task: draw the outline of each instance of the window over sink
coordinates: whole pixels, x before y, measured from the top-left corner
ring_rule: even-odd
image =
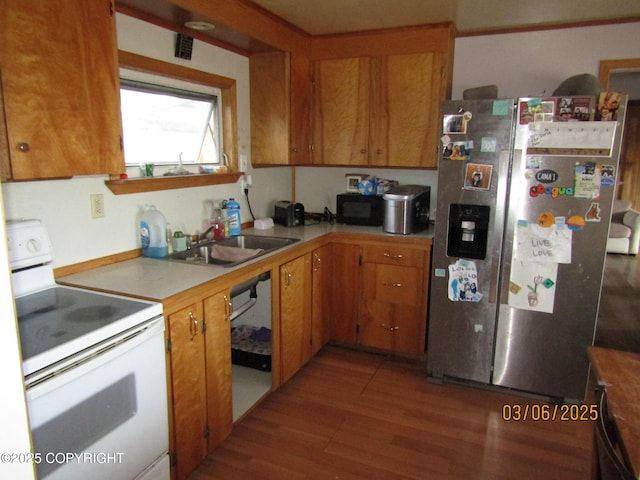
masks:
[[[142,82],[140,73],[126,72],[121,79],[121,109],[124,139],[124,155],[127,166],[136,166],[150,163],[156,165],[197,164],[221,164],[223,158],[220,110],[220,89],[181,82],[157,76],[145,76]]]
[[[154,177],[145,177],[130,171],[141,164],[139,160],[130,161],[129,173],[133,173],[131,179],[113,175],[104,183],[116,195],[231,183],[235,183],[242,174],[238,169],[237,89],[235,79],[201,71],[119,50],[120,78],[154,84],[165,84],[182,90],[203,92],[218,95],[220,150],[220,163],[215,174],[203,175],[180,175],[168,176],[164,173],[154,172]],[[167,166],[163,166],[163,170],[167,170]],[[192,164],[191,170],[195,171]]]

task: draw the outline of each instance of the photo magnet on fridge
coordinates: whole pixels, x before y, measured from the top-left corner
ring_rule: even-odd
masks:
[[[470,163],[466,165],[466,170],[464,188],[474,190],[489,190],[490,188],[493,166],[481,164]]]

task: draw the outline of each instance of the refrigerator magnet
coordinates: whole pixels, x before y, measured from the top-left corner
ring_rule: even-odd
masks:
[[[579,215],[574,215],[568,218],[566,223],[568,228],[573,231],[579,231],[583,229],[585,225],[585,218]]]
[[[468,142],[463,141],[459,142],[451,142],[444,146],[443,155],[444,159],[457,160],[462,160],[462,161],[470,159],[470,152],[473,145]]]
[[[599,222],[601,221],[600,212],[600,206],[599,202],[592,202],[586,214],[585,215],[585,221],[588,222]]]
[[[508,300],[509,307],[520,309],[537,311],[547,313],[553,313],[555,298],[555,287],[557,280],[558,263],[543,263],[514,261],[511,266],[510,285]]]
[[[574,184],[574,197],[578,198],[595,199],[599,199],[600,195],[600,189],[601,185],[600,178],[600,171],[594,162],[587,162],[584,164],[579,164],[575,167]]]
[[[497,141],[495,137],[482,137],[481,142],[481,146],[480,151],[483,152],[489,153],[493,153],[496,151],[497,145]]]
[[[466,165],[466,171],[464,183],[464,188],[474,190],[489,190],[493,167],[492,165],[470,163]]]
[[[449,300],[456,301],[479,302],[483,296],[478,290],[478,275],[476,266],[473,261],[458,259],[455,264],[449,265],[449,273],[448,296]]]
[[[599,165],[600,173],[600,185],[603,187],[613,187],[615,184],[615,167],[612,165]]]
[[[541,227],[545,228],[549,228],[553,226],[555,223],[555,217],[553,213],[549,212],[545,212],[541,214],[540,214],[537,220],[537,224]]]
[[[464,115],[445,115],[443,122],[443,134],[462,134],[466,133],[467,125],[467,121],[464,117]]]

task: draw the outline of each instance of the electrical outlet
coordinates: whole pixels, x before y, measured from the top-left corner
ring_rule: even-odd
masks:
[[[103,194],[90,194],[91,206],[91,212],[92,218],[103,218],[105,214],[104,209],[104,203]]]

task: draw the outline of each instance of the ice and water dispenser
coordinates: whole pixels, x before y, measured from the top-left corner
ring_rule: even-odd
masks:
[[[460,257],[472,259],[484,259],[486,255],[489,221],[490,206],[481,205],[451,204],[449,208],[448,236],[447,241],[447,256],[452,257]]]

